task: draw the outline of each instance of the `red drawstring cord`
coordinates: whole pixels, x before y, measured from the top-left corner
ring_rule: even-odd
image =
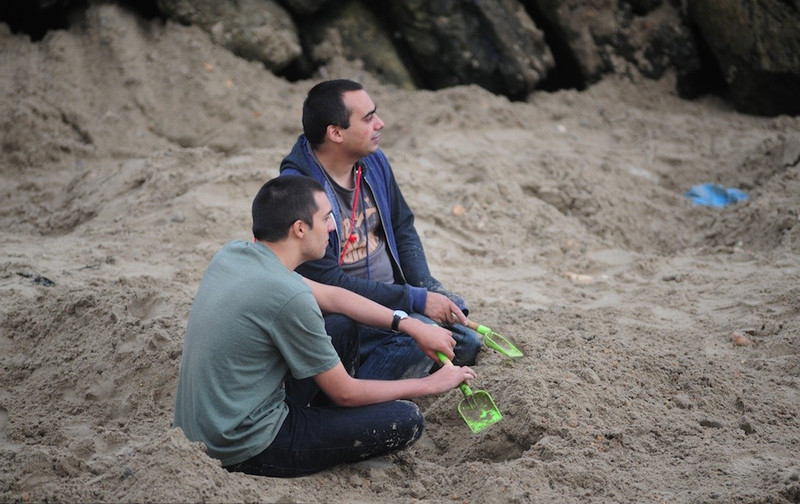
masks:
[[[350,244],[355,243],[358,239],[354,232],[356,213],[359,199],[359,194],[361,178],[361,163],[358,163],[357,168],[357,173],[354,198],[353,209],[351,220],[351,225],[350,234],[345,243],[339,260],[339,265],[342,265],[344,257]]]

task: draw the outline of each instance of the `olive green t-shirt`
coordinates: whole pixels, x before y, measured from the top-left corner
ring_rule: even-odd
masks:
[[[271,444],[287,415],[283,383],[290,372],[297,379],[310,377],[331,369],[340,361],[326,332],[322,315],[309,287],[297,273],[287,270],[270,249],[260,243],[235,241],[227,244],[213,257],[199,287],[187,324],[175,403],[174,425],[181,428],[188,439],[203,442],[211,456],[221,460],[223,467],[239,463],[261,452]]]

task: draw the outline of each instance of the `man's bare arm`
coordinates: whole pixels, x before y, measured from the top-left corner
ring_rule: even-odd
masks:
[[[389,329],[393,318],[393,311],[386,307],[348,290],[323,284],[304,278],[307,284],[311,287],[314,297],[323,313],[341,313],[362,324],[374,327]],[[412,337],[427,356],[438,363],[437,351],[444,353],[451,360],[454,356],[453,348],[457,342],[452,338],[452,333],[444,328],[424,323],[419,320],[411,317],[401,320],[398,329]]]
[[[315,381],[323,392],[338,406],[353,407],[400,399],[410,399],[423,396],[442,393],[454,388],[463,382],[468,382],[477,375],[470,367],[450,366],[444,366],[434,373],[423,378],[396,380],[364,380],[351,377],[346,371],[342,364],[338,363],[334,368],[314,376]]]

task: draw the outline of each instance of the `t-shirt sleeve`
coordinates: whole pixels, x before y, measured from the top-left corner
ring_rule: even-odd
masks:
[[[298,379],[307,378],[332,369],[340,360],[328,334],[327,336],[323,317],[313,295],[309,291],[299,293],[290,299],[275,319],[275,328],[274,343],[284,358],[293,376]]]

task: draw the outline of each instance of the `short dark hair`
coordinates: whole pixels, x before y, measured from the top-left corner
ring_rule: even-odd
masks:
[[[337,79],[322,82],[312,87],[308,93],[303,105],[303,114],[302,121],[304,133],[313,147],[317,146],[323,143],[329,125],[339,126],[345,129],[349,128],[349,117],[352,111],[345,107],[342,96],[345,92],[356,91],[364,89],[360,83],[345,79]]]
[[[315,193],[324,191],[324,187],[314,178],[298,175],[286,175],[274,178],[263,185],[254,199],[252,206],[253,232],[255,239],[270,242],[277,242],[287,237],[290,228],[298,219],[313,228],[313,215],[319,208],[315,199]]]

